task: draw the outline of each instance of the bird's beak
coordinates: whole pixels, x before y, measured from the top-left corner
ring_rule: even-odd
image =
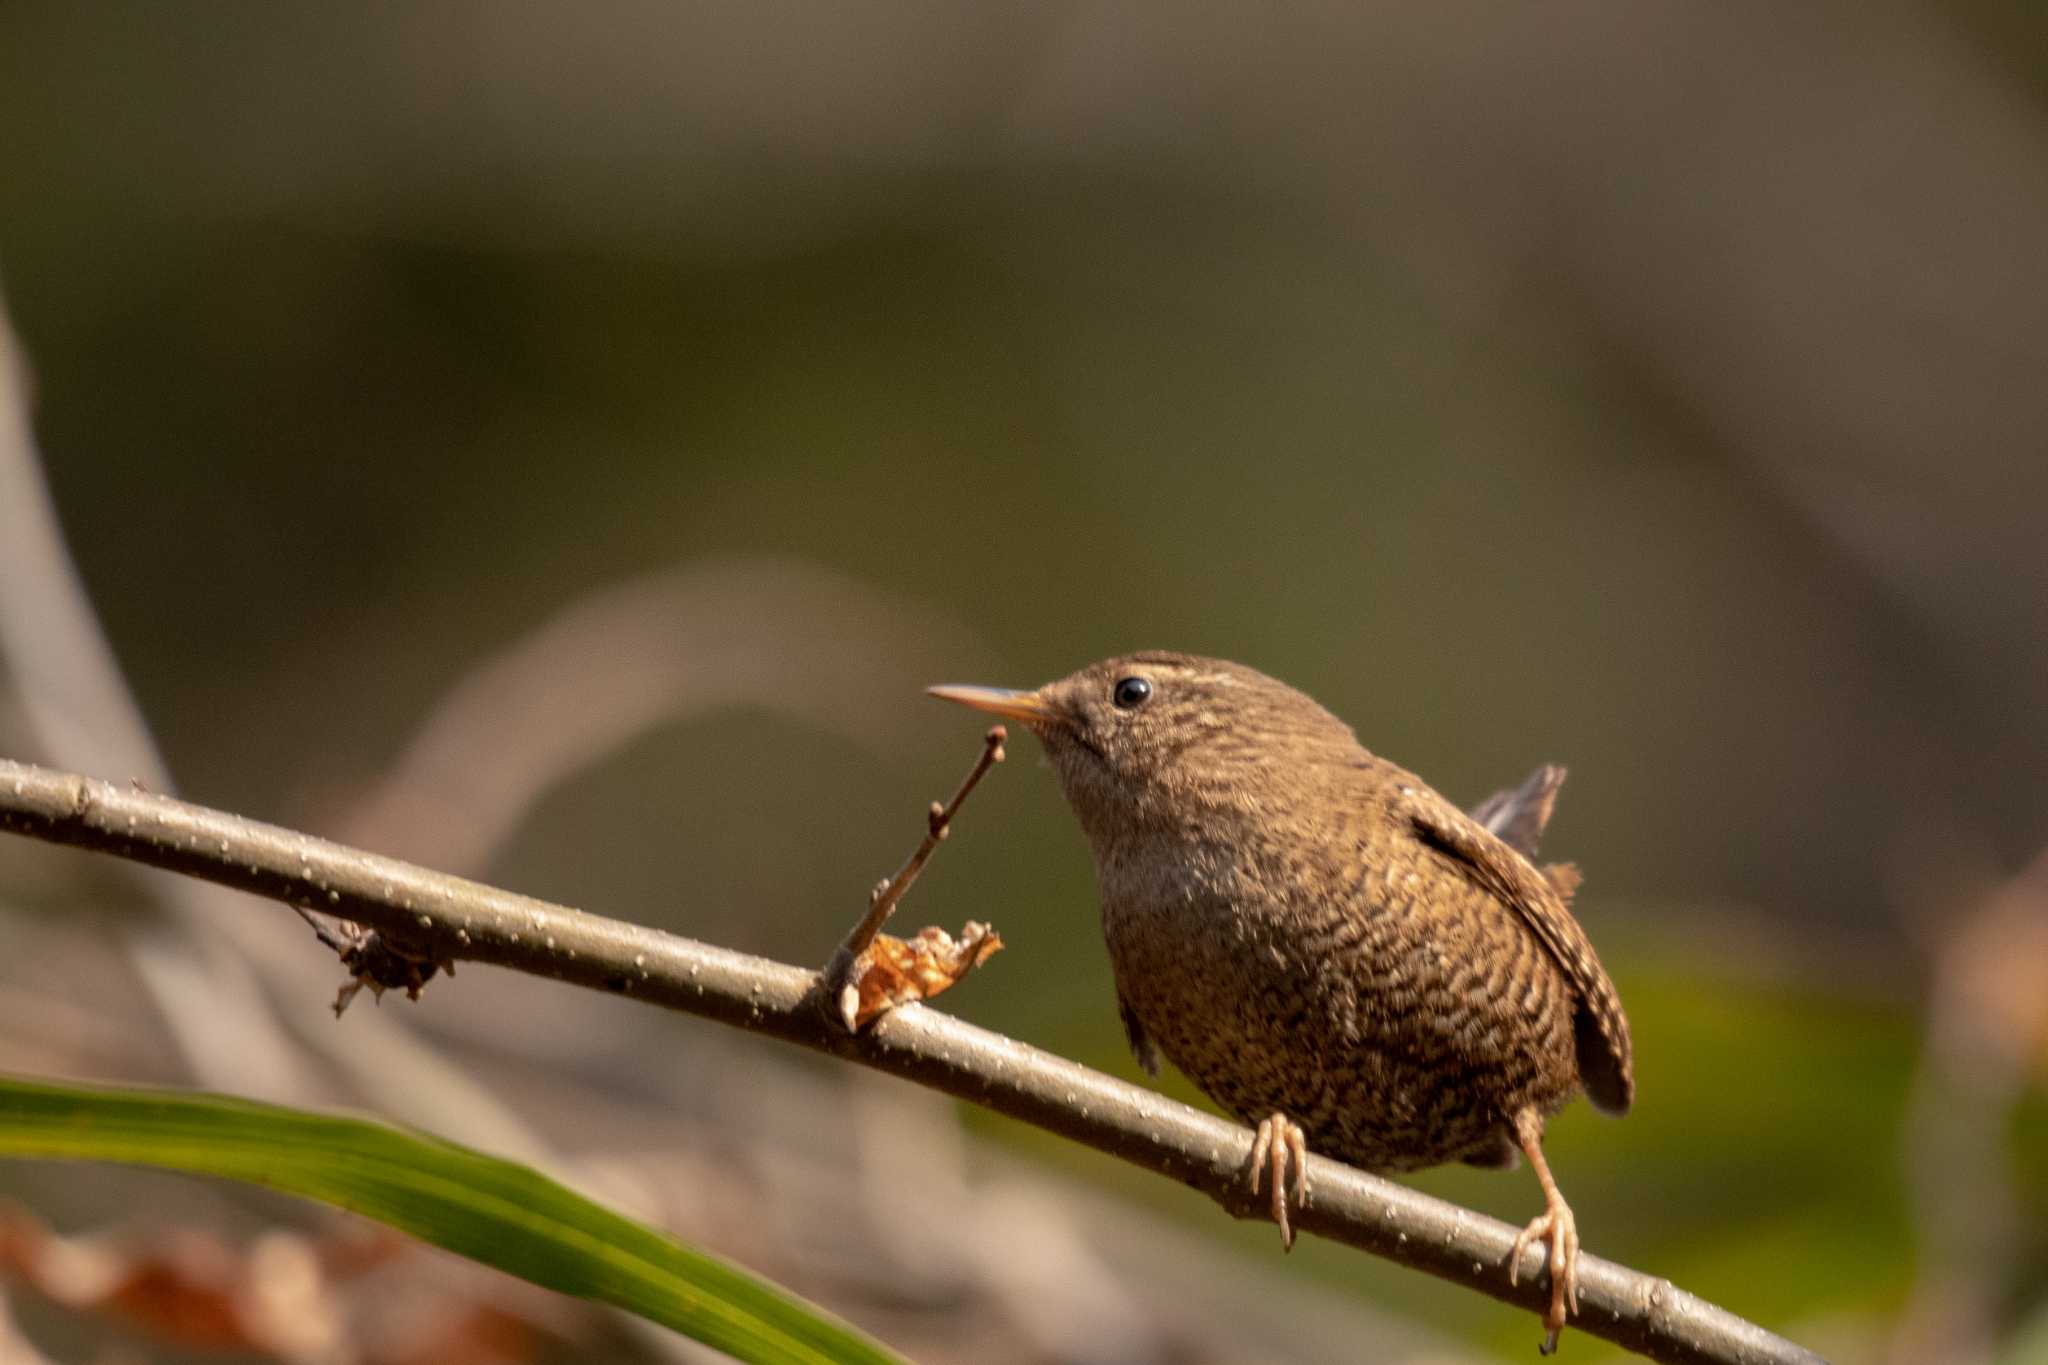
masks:
[[[1038,692],[969,685],[940,685],[926,688],[928,695],[1015,720],[1034,727],[1050,724],[1058,720],[1058,713],[1044,701]]]

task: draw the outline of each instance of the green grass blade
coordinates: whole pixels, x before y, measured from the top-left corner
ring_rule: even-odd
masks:
[[[214,1095],[56,1084],[0,1076],[0,1157],[116,1161],[255,1183],[350,1210],[552,1290],[619,1306],[747,1362],[891,1362],[899,1358],[844,1323],[775,1285],[606,1209],[527,1167],[379,1122],[311,1113]]]

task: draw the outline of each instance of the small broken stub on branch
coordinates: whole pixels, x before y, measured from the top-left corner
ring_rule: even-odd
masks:
[[[404,989],[409,1000],[418,1000],[423,987],[438,971],[445,970],[451,977],[454,973],[452,962],[438,962],[431,958],[417,955],[394,943],[379,931],[371,930],[338,951],[340,960],[352,978],[341,986],[333,1006],[337,1018],[341,1017],[358,992],[367,987],[378,1000],[386,989]]]
[[[838,1001],[842,1020],[849,1030],[857,1030],[897,1005],[938,996],[1003,947],[999,934],[983,922],[968,921],[957,940],[940,927],[926,927],[909,940],[879,933],[856,960]]]

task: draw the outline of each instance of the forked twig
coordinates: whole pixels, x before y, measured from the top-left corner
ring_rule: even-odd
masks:
[[[982,751],[949,802],[929,805],[926,835],[894,875],[878,883],[871,892],[869,908],[835,950],[819,977],[820,1003],[850,1031],[855,1030],[858,998],[855,968],[941,842],[948,836],[952,820],[988,770],[1005,759],[1006,727],[999,725],[991,727],[984,736]]]

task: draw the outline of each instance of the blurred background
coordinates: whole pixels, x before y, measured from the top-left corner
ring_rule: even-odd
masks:
[[[40,454],[13,438],[0,484],[0,753],[124,779],[747,951],[819,963],[973,756],[980,727],[919,694],[937,680],[1033,685],[1111,651],[1170,647],[1240,658],[1307,690],[1465,805],[1552,759],[1573,770],[1544,849],[1586,871],[1579,907],[1635,1022],[1641,1101],[1620,1124],[1576,1106],[1552,1125],[1551,1157],[1588,1245],[1846,1360],[2048,1361],[2048,382],[2048,8],[1983,0],[1203,8],[1157,5],[84,6],[8,0],[0,24],[0,277]],[[334,960],[281,910],[14,840],[0,843],[0,1067],[180,1084],[385,1113],[550,1169],[819,1299],[921,1360],[1069,1361],[1521,1359],[1540,1335],[1531,1316],[1327,1244],[1277,1256],[1270,1226],[1236,1225],[1198,1195],[1003,1120],[690,1020],[482,970],[333,1019]],[[117,1288],[137,1276],[231,1299],[258,1356],[320,1362],[695,1358],[609,1319],[278,1199],[153,1173],[6,1167],[7,1360],[216,1359]],[[901,924],[993,920],[1010,947],[941,1007],[1129,1078],[1084,845],[1030,741],[1017,742],[909,900]],[[1532,1176],[1452,1169],[1413,1182],[1519,1225],[1541,1207]],[[910,1179],[938,1216],[908,1220],[896,1201]]]

